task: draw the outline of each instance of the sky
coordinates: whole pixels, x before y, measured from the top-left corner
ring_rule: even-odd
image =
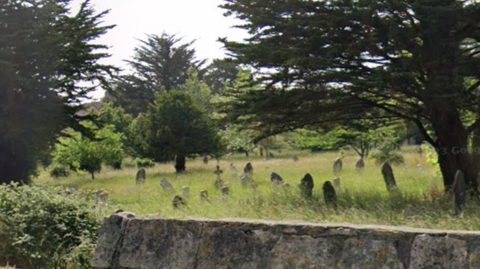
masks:
[[[196,50],[198,59],[209,59],[222,58],[226,55],[221,43],[217,42],[218,37],[226,37],[231,40],[239,41],[246,37],[246,33],[240,29],[231,27],[242,22],[229,16],[223,17],[224,10],[217,6],[223,4],[224,0],[90,0],[97,13],[104,10],[111,10],[104,18],[106,25],[114,24],[116,27],[97,40],[98,43],[110,46],[109,53],[113,55],[104,63],[113,64],[125,70],[126,66],[123,60],[131,58],[135,47],[139,45],[139,39],[145,39],[147,34],[155,34],[160,35],[164,32],[182,37],[184,43],[196,40],[192,47]],[[93,97],[97,99],[103,96],[103,91],[94,92]],[[78,6],[81,0],[73,0],[73,7]]]

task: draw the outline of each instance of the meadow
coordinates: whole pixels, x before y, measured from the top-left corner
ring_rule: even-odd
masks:
[[[425,154],[419,154],[414,147],[405,147],[402,153],[405,159],[404,164],[393,166],[394,173],[397,181],[398,191],[388,192],[380,171],[380,165],[370,159],[366,160],[366,168],[361,172],[356,171],[355,166],[358,156],[352,151],[345,151],[343,162],[343,171],[338,176],[341,180],[341,187],[336,189],[338,204],[336,208],[327,206],[323,200],[322,187],[323,183],[336,177],[333,172],[333,160],[340,156],[340,152],[330,152],[316,153],[293,151],[274,152],[275,158],[268,160],[255,156],[234,155],[225,157],[220,160],[210,160],[208,164],[204,164],[201,158],[187,160],[187,171],[182,174],[176,174],[172,163],[158,164],[151,168],[147,168],[147,179],[144,185],[136,186],[135,181],[136,167],[126,167],[120,171],[105,167],[93,182],[88,175],[72,175],[67,178],[53,179],[44,171],[33,183],[44,186],[62,185],[68,187],[76,183],[80,191],[88,193],[97,190],[103,190],[109,193],[108,205],[103,209],[109,214],[118,209],[134,212],[138,215],[148,216],[157,215],[167,218],[186,219],[190,217],[197,217],[217,219],[222,218],[242,218],[280,220],[302,220],[318,222],[390,225],[428,228],[466,230],[480,230],[479,202],[469,197],[464,213],[459,216],[453,216],[453,201],[451,195],[444,193],[442,179],[435,167],[427,162]],[[190,196],[185,207],[175,209],[172,205],[172,194],[163,191],[159,181],[163,177],[171,182],[177,194],[181,194],[182,186],[190,186]],[[257,185],[256,192],[250,187],[243,187],[239,178],[232,178],[229,167],[232,162],[240,175],[246,162],[251,162],[254,168],[253,179]],[[310,173],[314,180],[313,198],[308,199],[301,197],[298,186],[305,173]],[[230,196],[224,196],[214,186],[216,164],[223,170],[222,179],[230,184]],[[273,172],[279,173],[290,187],[273,187],[269,176]],[[201,201],[199,194],[200,190],[208,190],[209,201]],[[295,153],[300,159],[297,163],[291,159]]]

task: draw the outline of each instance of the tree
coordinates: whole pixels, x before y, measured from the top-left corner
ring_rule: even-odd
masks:
[[[193,42],[181,44],[182,39],[175,36],[164,33],[160,36],[156,35],[148,35],[146,40],[142,40],[140,46],[135,49],[135,53],[132,60],[127,60],[134,74],[129,74],[121,77],[114,82],[108,93],[113,100],[115,105],[121,106],[128,113],[136,116],[141,112],[145,112],[148,105],[153,103],[155,99],[155,94],[172,90],[181,90],[189,76],[189,70],[193,69],[203,75],[202,65],[206,62],[195,58],[195,50],[190,48]]]
[[[120,168],[124,156],[123,147],[123,142],[124,136],[120,133],[116,133],[114,125],[108,125],[103,128],[95,131],[96,134],[94,140],[84,136],[78,132],[70,132],[70,138],[61,138],[60,143],[56,145],[56,150],[54,154],[55,163],[67,166],[76,171],[80,170],[89,172],[93,180],[95,177],[95,173],[100,173],[103,164],[109,165],[115,168]],[[94,128],[90,123],[89,128]]]
[[[84,131],[79,122],[88,118],[75,115],[82,107],[82,101],[88,98],[87,94],[96,89],[114,69],[110,66],[99,64],[98,60],[110,56],[103,51],[107,47],[93,42],[113,26],[102,26],[102,18],[107,12],[96,13],[90,6],[88,0],[81,3],[78,13],[70,14],[68,6],[71,0],[46,0],[18,1],[8,0],[0,2],[0,77],[0,183],[19,182],[28,183],[36,171],[37,159],[51,147],[62,130],[69,127]]]
[[[217,154],[221,149],[218,137],[211,121],[204,111],[197,107],[189,96],[184,92],[172,90],[168,92],[158,94],[154,104],[149,105],[147,112],[140,114],[136,120],[132,129],[138,130],[137,142],[139,150],[139,155],[152,159],[158,162],[163,162],[175,160],[175,168],[177,173],[185,171],[185,165],[186,157],[193,156],[196,154]]]
[[[246,42],[230,42],[224,39],[225,45],[240,63],[253,66],[260,72],[256,76],[264,84],[264,90],[248,93],[239,103],[238,107],[247,107],[252,119],[267,131],[279,132],[283,130],[331,122],[368,118],[368,110],[383,110],[389,117],[405,119],[415,123],[427,141],[436,149],[446,189],[451,188],[456,170],[463,170],[469,186],[476,191],[479,164],[474,162],[468,147],[470,136],[480,128],[480,72],[480,4],[472,1],[445,0],[353,1],[291,1],[287,0],[273,1],[227,0],[223,6],[228,13],[245,21],[240,27],[248,30],[251,36]],[[464,121],[467,113],[474,114],[474,122]],[[427,133],[429,128],[434,129],[434,136]]]
[[[232,86],[236,79],[239,73],[238,64],[231,58],[226,58],[224,59],[214,59],[212,63],[206,68],[206,72],[204,78],[205,82],[210,86],[213,93],[221,93],[225,91],[226,87]]]

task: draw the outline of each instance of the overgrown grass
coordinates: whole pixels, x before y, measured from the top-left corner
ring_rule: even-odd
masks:
[[[205,217],[210,218],[249,218],[279,220],[303,220],[323,222],[393,225],[427,228],[474,230],[480,229],[479,204],[471,198],[462,216],[453,216],[453,202],[451,197],[443,193],[443,182],[434,167],[426,162],[425,158],[409,147],[404,151],[405,163],[393,167],[399,190],[392,193],[387,192],[379,167],[373,160],[367,160],[365,170],[360,173],[355,170],[355,164],[358,158],[353,152],[345,152],[343,163],[344,170],[339,176],[341,180],[341,188],[337,189],[338,201],[338,208],[327,207],[323,200],[322,186],[325,181],[334,179],[333,160],[341,154],[337,152],[317,153],[295,152],[300,158],[300,162],[294,162],[291,157],[295,153],[290,151],[275,152],[275,159],[266,160],[253,156],[248,159],[244,156],[237,155],[224,158],[218,163],[223,171],[222,179],[230,184],[231,192],[229,196],[222,196],[220,191],[214,187],[216,160],[210,161],[208,165],[203,164],[201,158],[187,162],[187,173],[177,175],[172,164],[163,164],[147,169],[147,180],[144,186],[135,186],[135,176],[137,169],[131,167],[120,171],[105,169],[92,181],[86,176],[71,176],[66,179],[52,179],[44,172],[34,183],[42,185],[62,185],[69,186],[74,183],[84,190],[100,189],[109,192],[109,206],[112,210],[121,209],[143,215],[154,214],[169,218]],[[159,180],[163,177],[167,178],[174,186],[177,194],[181,194],[182,186],[190,186],[190,197],[185,208],[175,210],[172,205],[172,195],[162,191]],[[248,160],[252,163],[254,170],[254,179],[258,186],[256,191],[242,186],[239,178],[232,178],[229,168],[230,162],[235,164],[239,176]],[[307,172],[313,176],[315,185],[312,199],[302,199],[297,187],[301,179]],[[290,184],[290,188],[273,187],[270,181],[270,172],[279,173],[286,182]],[[202,201],[199,196],[200,190],[207,190],[209,194],[209,202]]]

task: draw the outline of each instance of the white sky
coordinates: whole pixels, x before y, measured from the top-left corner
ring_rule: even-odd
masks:
[[[208,59],[223,58],[225,54],[222,44],[216,41],[220,37],[227,37],[231,40],[239,41],[247,35],[242,30],[231,27],[242,22],[232,18],[223,16],[224,10],[217,7],[222,4],[223,0],[90,0],[97,12],[110,9],[110,13],[104,18],[106,24],[116,24],[114,28],[96,42],[111,46],[109,51],[112,56],[106,62],[122,68],[127,68],[122,60],[129,59],[133,54],[134,48],[139,44],[138,39],[145,39],[147,34],[156,34],[160,35],[164,32],[176,35],[183,38],[182,42],[196,41],[193,46],[196,50],[198,59]],[[96,92],[93,97],[100,98],[104,92]],[[82,0],[74,0],[73,5],[77,7]]]

